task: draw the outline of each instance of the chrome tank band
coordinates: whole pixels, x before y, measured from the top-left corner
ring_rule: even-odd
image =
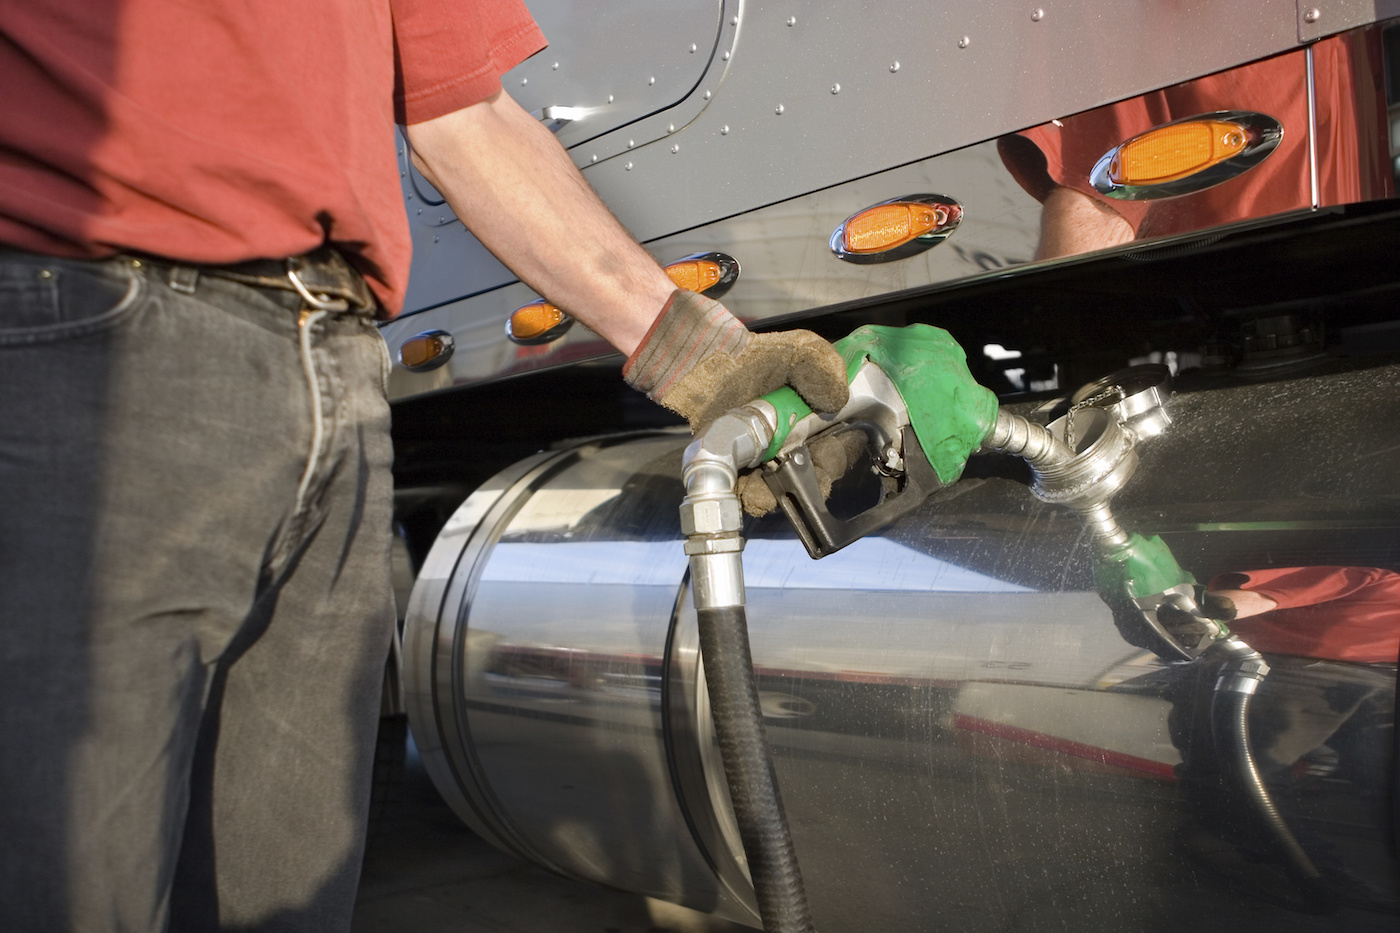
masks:
[[[1393,929],[1399,907],[1384,802],[1392,782],[1395,666],[1275,656],[1251,712],[1257,752],[1292,794],[1275,793],[1305,847],[1351,888],[1336,915],[1310,915],[1290,901],[1289,881],[1232,828],[1229,790],[1204,794],[1207,766],[1186,736],[1203,678],[1127,642],[1094,587],[1092,550],[1071,511],[1037,501],[1011,460],[977,457],[966,478],[891,528],[813,563],[780,518],[748,525],[744,567],[753,651],[778,774],[818,928],[826,933],[889,929],[1002,930],[1064,925],[1140,930],[1281,925],[1288,929]],[[494,843],[567,874],[757,924],[708,717],[678,518],[682,434],[603,440],[526,461],[473,494],[441,534],[416,587],[406,629],[408,705],[417,740],[435,782],[461,817]],[[1138,471],[1114,502],[1124,528],[1161,536],[1202,582],[1220,571],[1313,565],[1400,568],[1400,465],[1390,451],[1400,433],[1400,366],[1182,394],[1173,403],[1171,429],[1141,445]]]

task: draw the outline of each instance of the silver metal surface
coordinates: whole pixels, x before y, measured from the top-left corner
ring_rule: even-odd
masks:
[[[1238,176],[1258,165],[1276,150],[1283,137],[1283,125],[1271,115],[1242,111],[1219,111],[1185,117],[1153,128],[1152,132],[1180,124],[1206,120],[1230,123],[1241,128],[1245,138],[1244,148],[1237,154],[1177,180],[1139,185],[1119,184],[1112,176],[1114,162],[1121,151],[1134,140],[1128,140],[1103,155],[1091,171],[1090,180],[1096,190],[1110,198],[1132,201],[1184,196],[1208,189]]]
[[[1324,3],[1319,3],[1314,0],[1297,0],[1298,36],[1300,42],[1307,42],[1370,23],[1400,16],[1400,0],[1328,0]]]
[[[1214,682],[1130,644],[1095,589],[1091,544],[1069,511],[1039,502],[990,455],[976,456],[961,482],[886,530],[815,563],[777,517],[746,525],[743,572],[753,653],[780,783],[818,927],[826,933],[879,929],[989,931],[1015,929],[1393,931],[1399,891],[1387,847],[1395,668],[1274,655],[1251,708],[1257,752],[1281,810],[1341,893],[1336,914],[1306,913],[1281,869],[1241,842],[1249,829],[1212,823],[1210,764],[1180,730],[1213,694]],[[409,715],[432,775],[459,813],[499,842],[568,874],[755,922],[709,730],[680,525],[682,434],[590,445],[530,460],[473,495],[444,530],[412,599],[406,636]],[[1184,566],[1203,580],[1224,572],[1290,565],[1400,567],[1400,463],[1389,451],[1400,431],[1400,368],[1390,367],[1176,395],[1172,429],[1141,448],[1139,469],[1115,500],[1125,526],[1163,537]]]
[[[790,104],[786,116],[717,123],[709,143],[688,137],[677,156],[664,149],[666,169],[645,198],[628,203],[623,189],[600,188],[610,205],[663,264],[690,254],[721,251],[743,263],[744,275],[723,300],[745,322],[792,318],[843,304],[887,300],[917,289],[969,284],[1080,257],[1032,262],[1041,236],[1042,206],[1013,179],[1000,154],[996,135],[1066,115],[1075,94],[1049,96],[1083,69],[1060,68],[1026,85],[1008,83],[1018,70],[983,84],[967,100],[1001,100],[988,88],[1001,88],[1011,111],[1035,100],[1036,115],[1005,119],[964,146],[958,123],[941,121],[938,109],[962,98],[963,77],[947,86],[922,86],[918,102],[895,95],[910,106],[888,129],[846,124],[865,120],[854,110],[824,117],[825,102],[791,124],[810,120],[799,140],[776,126],[795,115]],[[491,259],[445,233],[437,244],[417,233],[408,309],[425,309],[383,326],[391,349],[408,336],[433,326],[453,333],[459,347],[451,368],[420,376],[396,369],[391,378],[391,398],[402,398],[609,355],[612,348],[582,326],[544,348],[515,348],[500,330],[511,311],[537,297]],[[892,263],[856,266],[840,260],[830,252],[829,232],[860,209],[910,191],[944,191],[965,209],[956,234],[939,248]],[[941,130],[895,167],[865,166],[859,154],[873,143],[915,139],[930,125]],[[1267,81],[1211,82],[1217,96],[1223,87],[1252,88],[1209,100],[1219,110],[1268,110]],[[679,126],[675,138],[694,133],[724,101],[750,92],[730,73],[700,118]],[[762,41],[800,44],[845,18],[835,11],[815,26],[809,18]],[[1038,49],[1069,17],[1047,15],[1041,24],[1019,17],[1008,35],[1045,30],[1027,41]],[[626,156],[633,172],[606,158],[584,173],[596,184],[603,169],[629,177],[648,170],[641,149]],[[1252,215],[1156,237],[1158,243],[1263,221]],[[684,195],[696,177],[713,169],[726,173],[702,194]],[[1186,24],[1170,22],[1198,39],[1197,25],[1210,25],[1213,3]],[[1304,196],[1272,217],[1279,220],[1312,209],[1317,199]],[[873,34],[896,27],[882,11],[862,16]],[[836,53],[801,66],[831,68],[858,59]],[[1288,126],[1286,147],[1306,145],[1309,128]],[[1107,60],[1088,56],[1105,70],[1085,87],[1102,87],[1114,77]],[[823,99],[845,102],[854,88],[847,80],[840,95],[829,94],[830,80],[818,87]],[[883,71],[859,82],[867,97],[891,76]],[[919,17],[945,15],[951,6],[920,4]],[[821,175],[794,192],[791,181],[814,169]],[[1155,203],[1183,211],[1195,203],[1188,197]],[[408,214],[428,216],[435,210],[411,199]],[[1185,64],[1202,50],[1194,47],[1171,80],[1190,76]],[[981,42],[958,55],[984,55],[990,42]],[[691,163],[713,144],[712,162]],[[899,81],[909,77],[911,57],[905,55]],[[1165,42],[1174,48],[1182,37],[1170,30]],[[744,18],[745,43],[757,35]],[[1136,250],[1144,241],[1134,240],[1115,249]],[[782,167],[776,180],[760,168]],[[1112,56],[1128,45],[1114,38]],[[857,48],[875,40],[857,35]],[[758,73],[734,67],[755,81]]]

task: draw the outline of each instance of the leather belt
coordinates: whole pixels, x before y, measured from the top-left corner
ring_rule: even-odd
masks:
[[[202,276],[227,280],[253,287],[299,293],[307,307],[336,312],[377,309],[377,302],[365,279],[334,248],[323,246],[311,252],[282,260],[258,259],[224,265],[190,264],[152,256],[135,256],[137,260],[166,271],[168,283],[173,290],[193,294]]]

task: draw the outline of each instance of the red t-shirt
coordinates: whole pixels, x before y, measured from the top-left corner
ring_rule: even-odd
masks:
[[[409,265],[410,243],[396,160],[394,123],[422,122],[485,99],[500,89],[500,75],[544,46],[543,37],[519,0],[118,0],[33,0],[0,4],[0,243],[53,255],[96,258],[130,250],[192,262],[217,264],[296,255],[331,241],[357,264],[389,311],[400,308]]]
[[[1278,608],[1228,624],[1252,647],[1263,652],[1364,663],[1396,663],[1400,656],[1400,574],[1378,568],[1315,566],[1294,568],[1282,568],[1223,574],[1210,581],[1210,589],[1247,589],[1272,598]]]

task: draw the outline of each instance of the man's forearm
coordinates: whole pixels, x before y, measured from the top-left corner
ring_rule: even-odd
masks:
[[[407,129],[417,167],[442,194],[465,225],[516,275],[548,300],[568,311],[625,354],[632,353],[675,287],[662,269],[609,212],[547,130],[502,91],[491,99]]]

